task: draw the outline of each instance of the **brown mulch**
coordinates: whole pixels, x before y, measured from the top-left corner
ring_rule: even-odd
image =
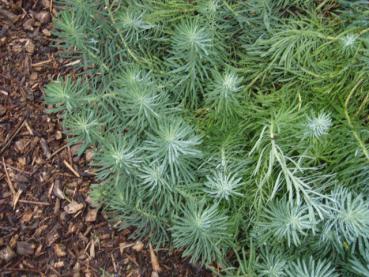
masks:
[[[164,249],[157,252],[152,252],[147,241],[128,241],[129,230],[118,232],[107,222],[102,212],[89,206],[88,195],[89,187],[93,180],[93,173],[88,166],[91,157],[90,153],[79,159],[74,156],[75,149],[66,146],[58,117],[47,113],[43,101],[42,87],[50,80],[69,72],[68,62],[57,58],[56,50],[50,46],[52,29],[51,14],[55,13],[52,0],[0,0],[0,276],[166,276],[210,276],[179,257],[181,253],[172,253]],[[161,269],[158,275],[153,274],[152,255],[157,257]]]

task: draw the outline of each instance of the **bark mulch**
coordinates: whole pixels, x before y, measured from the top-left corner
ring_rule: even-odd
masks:
[[[130,230],[118,232],[108,223],[101,211],[90,206],[88,199],[88,191],[94,175],[88,165],[91,158],[91,151],[79,159],[74,156],[75,149],[68,147],[65,142],[58,117],[47,113],[47,108],[42,101],[42,90],[46,82],[70,71],[68,62],[57,58],[56,51],[51,45],[51,16],[55,13],[52,0],[0,0],[0,276],[173,276],[210,276],[202,270],[191,265],[180,257],[180,253],[171,253],[165,250],[151,251],[147,241],[129,241]],[[160,272],[153,271],[159,264]]]

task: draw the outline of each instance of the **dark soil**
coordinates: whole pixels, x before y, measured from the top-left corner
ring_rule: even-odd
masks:
[[[90,206],[88,199],[88,191],[94,175],[88,165],[91,158],[91,152],[79,159],[74,156],[75,149],[68,147],[65,142],[58,117],[47,113],[47,109],[42,101],[43,96],[42,89],[49,80],[71,72],[70,61],[65,61],[57,58],[56,50],[50,46],[52,29],[51,18],[55,12],[52,0],[0,0],[0,276],[167,276],[210,276],[179,257],[181,253],[171,253],[164,249],[154,253],[157,257],[161,270],[158,274],[154,273],[148,242],[129,241],[129,230],[118,232],[106,221],[103,212]]]

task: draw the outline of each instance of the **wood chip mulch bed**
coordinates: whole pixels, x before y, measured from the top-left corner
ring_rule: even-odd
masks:
[[[108,223],[101,211],[90,206],[88,199],[88,191],[94,175],[88,165],[92,155],[89,151],[80,160],[73,155],[76,150],[66,145],[59,120],[56,116],[47,113],[47,108],[42,101],[42,89],[47,82],[71,71],[67,61],[58,59],[55,49],[51,47],[52,30],[51,17],[55,12],[52,0],[0,0],[0,276],[144,276],[211,276],[180,258],[180,253],[170,253],[164,249],[157,252],[151,251],[147,241],[129,241],[129,230],[118,232]],[[153,266],[161,269],[153,273]]]

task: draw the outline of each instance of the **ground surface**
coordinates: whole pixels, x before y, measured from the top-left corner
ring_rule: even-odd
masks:
[[[87,156],[78,159],[73,156],[74,149],[66,146],[57,116],[47,114],[46,109],[42,101],[42,87],[50,80],[71,71],[70,62],[58,59],[56,51],[50,45],[52,27],[50,21],[54,12],[52,0],[0,0],[0,276],[104,276],[105,270],[108,276],[157,276],[153,273],[153,255],[146,241],[138,242],[128,240],[129,230],[119,232],[114,230],[104,217],[101,211],[90,207],[87,193],[93,180],[93,172],[88,167],[91,156],[89,151]],[[154,253],[158,260],[161,270],[159,276],[206,276],[203,272],[180,258],[180,253],[170,253],[164,249]]]

